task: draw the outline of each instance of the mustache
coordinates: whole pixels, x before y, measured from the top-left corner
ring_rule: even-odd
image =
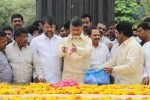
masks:
[[[85,29],[89,28],[87,26],[83,26],[84,30]]]
[[[45,35],[52,34],[54,33],[52,31],[48,31],[44,33],[47,34]]]
[[[47,31],[46,33],[45,31],[45,35],[48,37],[53,35],[55,33],[51,31]]]
[[[17,24],[16,26],[15,24],[15,28],[18,28],[23,27],[21,25]]]
[[[100,40],[100,38],[96,38],[93,40]]]

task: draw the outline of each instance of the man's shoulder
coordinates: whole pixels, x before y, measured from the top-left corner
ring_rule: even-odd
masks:
[[[43,36],[42,34],[38,36],[37,36],[32,39],[32,40],[36,41],[34,40],[41,40]]]
[[[62,37],[58,36],[59,35],[54,35],[56,41],[57,40],[59,41],[62,40]]]
[[[7,48],[5,49],[10,48],[14,47],[14,41],[13,43],[9,43],[6,47]]]
[[[150,49],[150,42],[147,42],[141,47],[145,49],[148,48]]]
[[[43,37],[42,33],[41,35],[37,36],[36,37],[32,39],[30,44],[32,44],[35,43],[33,44],[37,43],[42,42]]]

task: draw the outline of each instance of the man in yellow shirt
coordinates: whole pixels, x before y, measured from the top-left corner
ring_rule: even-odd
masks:
[[[107,62],[100,66],[106,69],[104,71],[108,73],[112,73],[114,75],[114,79],[115,83],[120,84],[135,84],[142,83],[143,75],[143,65],[144,61],[142,49],[139,43],[132,37],[133,35],[132,28],[131,24],[125,21],[124,21],[117,24],[116,29],[116,33],[117,39],[120,45],[119,46],[117,49],[115,56]]]
[[[59,49],[58,55],[61,57],[64,57],[64,61],[63,72],[62,79],[73,79],[77,80],[77,81],[82,83],[85,75],[86,70],[90,69],[90,67],[89,60],[91,55],[92,49],[92,43],[91,39],[84,35],[83,33],[82,22],[79,18],[76,17],[72,19],[70,23],[70,30],[71,34],[67,37],[62,39]]]

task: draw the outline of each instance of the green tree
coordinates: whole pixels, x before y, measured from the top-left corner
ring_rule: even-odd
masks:
[[[136,19],[135,24],[134,22],[133,28],[136,28],[138,24],[142,22],[145,18],[150,17],[150,6],[149,8],[150,4],[150,0],[140,0],[140,5],[143,7],[144,11],[144,16],[140,18]]]
[[[35,19],[36,15],[36,0],[1,0],[0,5],[0,16],[1,14],[0,19],[0,28],[1,28],[6,25],[10,25],[11,21],[10,18],[12,14],[16,13],[20,13],[24,18],[24,26],[30,25]]]
[[[133,24],[135,21],[135,20],[132,15],[132,12],[138,5],[136,1],[137,0],[115,0],[115,20],[120,21],[128,21]]]

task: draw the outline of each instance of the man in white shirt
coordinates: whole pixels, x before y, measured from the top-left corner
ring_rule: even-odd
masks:
[[[150,72],[150,25],[148,23],[144,22],[143,22],[139,24],[137,28],[137,34],[141,39],[142,40],[143,40],[145,44],[142,46],[144,54],[144,78],[142,83],[145,84],[149,84]]]
[[[98,29],[93,29],[95,28],[91,29],[90,29],[88,33],[89,36],[92,40],[93,49],[92,54],[90,58],[90,65],[91,69],[97,69],[95,68],[99,65],[102,65],[104,63],[109,59],[110,55],[109,50],[106,44],[104,44],[100,42],[99,43],[100,37],[100,33]]]
[[[43,76],[43,69],[40,62],[39,58],[36,51],[31,48],[31,47],[27,45],[28,33],[26,29],[24,28],[17,28],[14,32],[15,40],[14,42],[9,44],[6,48],[5,51],[9,62],[12,67],[13,73],[13,83],[26,83],[31,82],[32,77],[33,73],[33,69],[35,69],[35,71],[36,75],[39,80],[39,81],[44,82],[45,82],[45,80]]]
[[[104,34],[106,30],[106,26],[103,22],[99,22],[97,25],[97,29],[99,30],[100,34],[100,42],[106,44],[110,50],[112,48],[112,44],[110,40],[106,37],[105,38]]]
[[[44,78],[45,78],[47,82],[57,82],[61,80],[62,76],[62,58],[57,56],[58,46],[61,40],[61,37],[58,36],[54,34],[55,32],[56,27],[55,23],[55,19],[51,16],[47,16],[43,18],[44,25],[43,28],[43,33],[40,35],[36,37],[31,41],[30,46],[36,50],[40,58],[44,71]]]
[[[114,80],[116,84],[138,84],[142,83],[143,77],[143,68],[144,61],[142,49],[139,43],[132,37],[133,35],[132,27],[131,24],[125,21],[123,21],[118,24],[117,24],[116,28],[117,32],[116,33],[117,39],[120,45],[119,46],[116,52],[117,52],[114,57],[113,57],[107,62],[100,66],[98,67],[102,67],[106,69],[104,71],[108,73],[112,73],[114,77]]]

